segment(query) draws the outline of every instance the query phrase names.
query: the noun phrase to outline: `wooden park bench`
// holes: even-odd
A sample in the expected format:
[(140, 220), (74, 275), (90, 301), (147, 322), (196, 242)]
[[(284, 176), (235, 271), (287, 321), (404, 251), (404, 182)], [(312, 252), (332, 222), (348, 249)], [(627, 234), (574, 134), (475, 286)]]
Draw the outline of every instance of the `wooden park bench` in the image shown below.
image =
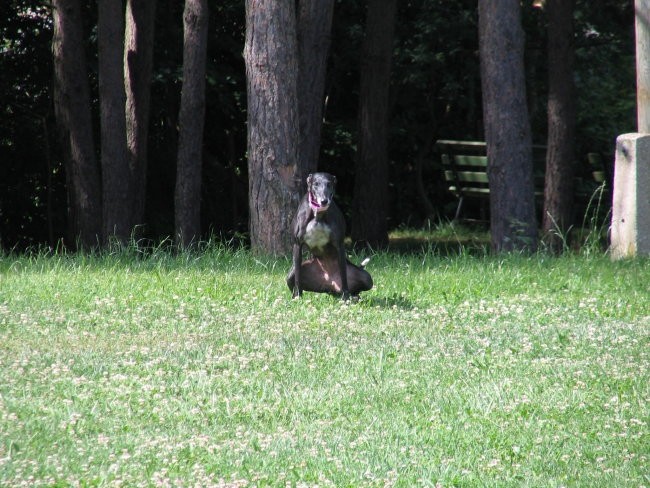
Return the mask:
[[(437, 140), (436, 145), (437, 151), (440, 155), (448, 190), (458, 198), (458, 203), (455, 214), (454, 220), (459, 220), (464, 200), (468, 198), (489, 199), (490, 192), (487, 173), (487, 152), (486, 143), (482, 141), (469, 141)], [(597, 187), (605, 183), (605, 190), (606, 198), (611, 198), (608, 191), (612, 181), (611, 175), (601, 155), (597, 153), (589, 153), (587, 157), (591, 170), (591, 181), (585, 181), (577, 176), (574, 184), (575, 198), (582, 201), (587, 202)], [(533, 145), (534, 184), (536, 200), (541, 204), (544, 194), (544, 174), (546, 161), (546, 145)]]
[[(487, 152), (486, 143), (482, 141), (469, 141), (437, 140), (436, 145), (437, 150), (440, 155), (444, 171), (444, 176), (448, 186), (448, 190), (458, 198), (458, 203), (455, 214), (454, 220), (459, 220), (465, 198), (489, 199), (490, 192), (487, 173)], [(535, 195), (543, 198), (544, 186), (544, 171), (546, 147), (535, 145), (533, 149), (533, 156), (535, 171)]]

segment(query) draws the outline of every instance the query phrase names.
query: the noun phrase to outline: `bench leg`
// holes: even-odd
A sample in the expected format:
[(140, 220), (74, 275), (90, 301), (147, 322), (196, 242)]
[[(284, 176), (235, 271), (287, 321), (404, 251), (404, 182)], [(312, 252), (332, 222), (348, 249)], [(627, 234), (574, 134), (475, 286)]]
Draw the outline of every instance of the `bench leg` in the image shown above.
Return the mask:
[(463, 197), (462, 195), (459, 199), (459, 201), (455, 215), (454, 220), (454, 221), (458, 221), (460, 214), (463, 202)]

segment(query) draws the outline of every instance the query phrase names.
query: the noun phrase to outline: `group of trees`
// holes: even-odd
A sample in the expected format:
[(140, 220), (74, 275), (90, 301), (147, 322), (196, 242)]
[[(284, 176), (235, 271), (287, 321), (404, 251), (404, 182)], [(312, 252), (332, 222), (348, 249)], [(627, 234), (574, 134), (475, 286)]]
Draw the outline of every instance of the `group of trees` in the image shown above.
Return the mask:
[(538, 217), (533, 200), (531, 143), (548, 144), (543, 235), (550, 239), (571, 224), (571, 181), (582, 168), (575, 162), (588, 151), (611, 153), (614, 136), (633, 127), (634, 117), (633, 10), (621, 0), (548, 0), (544, 1), (490, 0), (471, 0), (349, 0), (303, 0), (288, 3), (263, 0), (212, 2), (207, 0), (98, 2), (52, 0), (52, 5), (13, 0), (1, 6), (0, 87), (7, 94), (0, 119), (0, 243), (9, 247), (42, 243), (92, 246), (116, 239), (173, 237), (185, 246), (212, 232), (228, 235), (248, 232), (254, 249), (280, 254), (288, 250), (289, 223), (308, 174), (319, 168), (339, 175), (339, 200), (350, 219), (352, 240), (375, 246), (386, 244), (388, 228), (445, 216), (450, 197), (444, 191), (432, 144), (437, 138), (487, 139), (490, 167), (493, 248), (497, 250), (536, 246)]
[[(100, 111), (100, 164), (97, 164), (92, 123), (89, 79), (85, 59), (82, 6), (80, 0), (52, 0), (53, 23), (52, 46), (54, 76), (52, 97), (62, 149), (68, 196), (69, 236), (79, 245), (90, 248), (114, 239), (124, 243), (136, 236), (139, 227), (144, 225), (148, 136), (153, 50), (153, 36), (156, 2), (152, 1), (127, 0), (126, 4), (107, 0), (99, 1), (97, 10), (98, 92)], [(199, 237), (200, 192), (207, 38), (207, 0), (186, 0), (184, 15), (183, 83), (179, 114), (179, 134), (175, 199), (175, 236), (181, 246)]]

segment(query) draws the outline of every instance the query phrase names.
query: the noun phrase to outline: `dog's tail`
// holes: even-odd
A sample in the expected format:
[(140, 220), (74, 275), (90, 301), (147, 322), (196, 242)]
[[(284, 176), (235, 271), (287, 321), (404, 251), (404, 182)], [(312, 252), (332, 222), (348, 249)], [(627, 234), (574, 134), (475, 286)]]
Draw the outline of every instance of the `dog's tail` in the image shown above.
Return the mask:
[(360, 264), (360, 268), (364, 269), (366, 265), (370, 262), (371, 258), (370, 257), (366, 257), (365, 260), (364, 258)]

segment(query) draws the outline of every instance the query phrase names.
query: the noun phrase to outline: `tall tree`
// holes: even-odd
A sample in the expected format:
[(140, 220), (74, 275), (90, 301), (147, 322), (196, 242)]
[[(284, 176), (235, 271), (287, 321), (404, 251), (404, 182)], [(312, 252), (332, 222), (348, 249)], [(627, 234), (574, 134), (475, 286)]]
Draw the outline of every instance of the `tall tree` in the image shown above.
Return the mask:
[(545, 0), (545, 8), (548, 19), (548, 61), (549, 83), (548, 106), (548, 135), (544, 198), (544, 206), (542, 231), (545, 240), (551, 249), (559, 251), (562, 245), (562, 236), (569, 227), (572, 215), (576, 108), (573, 66), (574, 66), (574, 41), (573, 14), (576, 0)]
[(299, 180), (304, 181), (309, 173), (315, 172), (318, 166), (320, 148), (324, 101), (325, 78), (329, 48), (331, 41), (331, 28), (334, 4), (334, 0), (300, 0), (298, 10), (298, 19), (297, 26), (299, 63), (298, 78), (298, 98), (300, 133), (299, 160)]
[(132, 227), (131, 217), (132, 191), (126, 135), (124, 68), (123, 50), (124, 46), (125, 10), (121, 0), (98, 0), (98, 59), (99, 89), (101, 120), (101, 156), (103, 195), (103, 226), (105, 239), (114, 238), (123, 243), (127, 242), (131, 235)]
[(479, 0), (479, 36), (483, 111), (488, 161), (488, 177), (490, 186), (491, 240), (493, 250), (497, 252), (521, 249), (534, 250), (537, 245), (537, 233), (535, 211), (531, 132), (527, 106), (524, 72), (524, 34), (521, 23), (520, 0)]
[(135, 227), (144, 223), (148, 145), (151, 76), (152, 72), (155, 8), (156, 0), (127, 0), (126, 7), (126, 16), (124, 62), (124, 78), (126, 94), (126, 132), (129, 155), (130, 176), (132, 183), (132, 190), (130, 196), (133, 200), (130, 206), (132, 213), (131, 222)]
[(388, 192), (388, 140), (389, 92), (396, 8), (396, 0), (369, 0), (365, 33), (362, 49), (359, 112), (359, 146), (356, 164), (353, 204), (352, 225), (352, 240), (373, 246), (385, 246), (388, 242), (388, 200), (386, 196)]
[(272, 254), (285, 254), (289, 252), (291, 241), (290, 224), (299, 200), (299, 186), (305, 182), (297, 182), (299, 133), (297, 89), (298, 56), (296, 34), (296, 19), (294, 3), (274, 0), (246, 0), (246, 39), (244, 53), (247, 77), (248, 115), (249, 225), (252, 249), (258, 252)]
[(101, 238), (101, 180), (99, 168), (95, 155), (91, 118), (89, 86), (87, 76), (82, 25), (81, 7), (79, 0), (53, 0), (53, 27), (52, 49), (54, 61), (54, 103), (57, 122), (63, 145), (68, 192), (69, 236), (73, 242), (77, 240), (82, 247), (87, 248), (97, 246)]
[(177, 161), (177, 172), (175, 194), (175, 241), (182, 246), (187, 246), (197, 242), (200, 236), (201, 179), (203, 135), (205, 107), (205, 83), (208, 24), (208, 9), (207, 0), (186, 0), (183, 16), (184, 32), (183, 67), (183, 81), (179, 114), (179, 139)]

